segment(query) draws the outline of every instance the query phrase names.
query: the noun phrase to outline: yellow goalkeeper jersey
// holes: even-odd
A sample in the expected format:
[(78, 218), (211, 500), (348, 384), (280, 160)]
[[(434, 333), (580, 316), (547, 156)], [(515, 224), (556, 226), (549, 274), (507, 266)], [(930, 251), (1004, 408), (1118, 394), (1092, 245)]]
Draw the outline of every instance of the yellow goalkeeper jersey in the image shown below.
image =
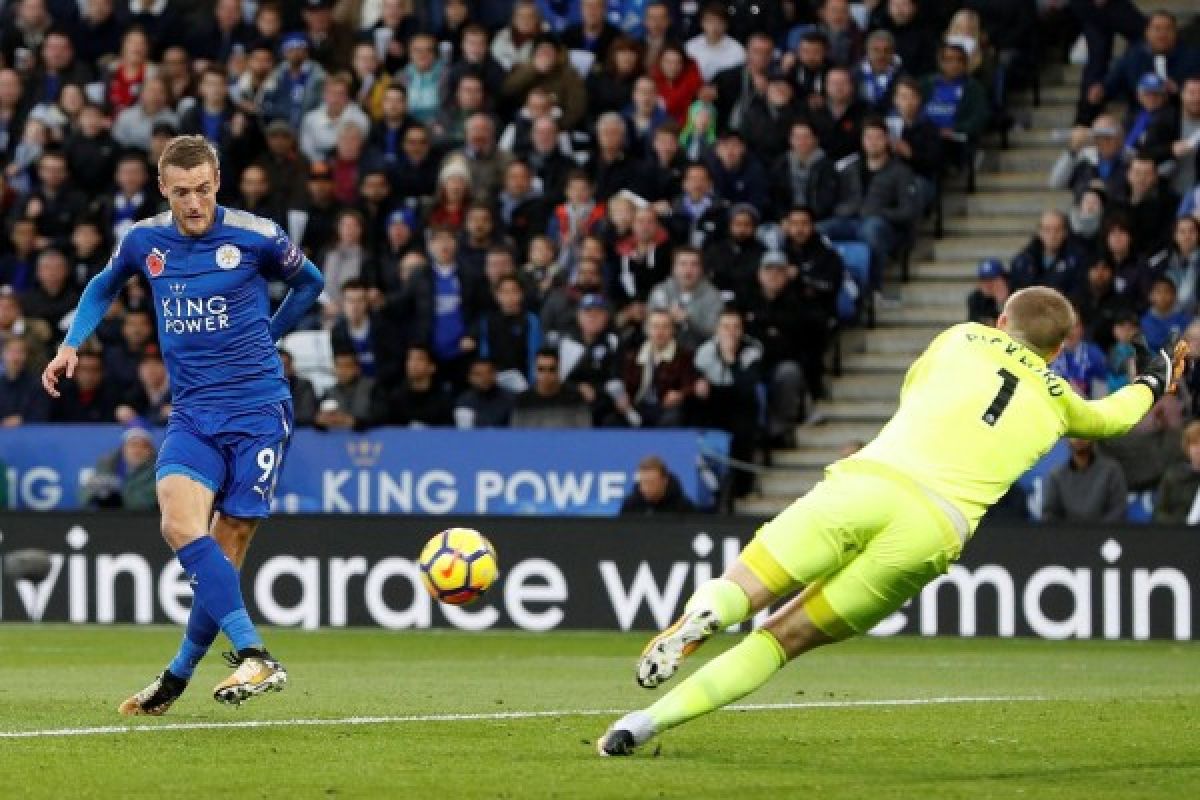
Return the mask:
[(1067, 382), (1049, 370), (1043, 359), (1000, 330), (969, 322), (943, 331), (911, 366), (904, 380), (898, 411), (873, 441), (846, 461), (865, 460), (891, 466), (956, 506), (967, 517), (972, 533), (985, 512), (1064, 435), (1085, 438), (1100, 438), (1124, 434), (1148, 412), (1154, 401), (1150, 388), (1134, 383), (1100, 400), (1088, 401), (1078, 395)]

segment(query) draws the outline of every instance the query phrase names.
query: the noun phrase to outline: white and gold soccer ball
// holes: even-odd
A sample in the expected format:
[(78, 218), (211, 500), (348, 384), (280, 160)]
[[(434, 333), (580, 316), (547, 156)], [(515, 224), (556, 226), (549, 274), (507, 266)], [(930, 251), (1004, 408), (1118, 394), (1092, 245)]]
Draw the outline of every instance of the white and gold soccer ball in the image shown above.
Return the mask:
[(495, 581), (498, 575), (498, 562), (495, 550), (489, 541), (476, 530), (465, 528), (451, 528), (433, 536), (424, 547), (418, 560), (424, 585), (431, 596), (444, 603), (455, 605), (465, 605), (476, 601)]

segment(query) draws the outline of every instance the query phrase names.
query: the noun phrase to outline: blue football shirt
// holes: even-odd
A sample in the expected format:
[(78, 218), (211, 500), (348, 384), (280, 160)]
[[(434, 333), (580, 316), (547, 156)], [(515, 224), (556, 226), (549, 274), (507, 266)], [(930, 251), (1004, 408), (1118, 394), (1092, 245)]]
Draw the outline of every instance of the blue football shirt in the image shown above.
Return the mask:
[(121, 241), (108, 266), (122, 281), (140, 272), (146, 276), (152, 291), (159, 341), (170, 380), (173, 403), (180, 408), (252, 409), (290, 398), (290, 391), (269, 329), (270, 311), (267, 288), (269, 280), (288, 280), (303, 268), (304, 256), (276, 223), (249, 213), (217, 206), (214, 224), (204, 235), (192, 237), (179, 231), (169, 211), (135, 224)]

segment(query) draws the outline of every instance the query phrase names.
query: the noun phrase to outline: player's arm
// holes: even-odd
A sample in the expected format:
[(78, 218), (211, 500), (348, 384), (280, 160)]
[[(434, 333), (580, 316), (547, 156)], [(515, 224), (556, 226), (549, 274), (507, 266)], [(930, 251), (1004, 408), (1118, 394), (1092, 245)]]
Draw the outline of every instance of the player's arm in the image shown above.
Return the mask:
[(262, 253), (262, 268), (268, 278), (283, 280), (288, 286), (289, 290), (283, 301), (269, 321), (269, 334), (273, 341), (277, 341), (294, 327), (312, 306), (323, 290), (324, 278), (320, 271), (288, 237), (284, 231), (276, 225), (276, 236), (270, 240)]
[(269, 322), (270, 335), (273, 341), (277, 341), (285, 334), (292, 329), (317, 300), (324, 287), (324, 279), (318, 268), (304, 256), (302, 265), (284, 280), (289, 287), (289, 291)]
[(1139, 335), (1134, 341), (1136, 366), (1138, 374), (1134, 382), (1106, 397), (1095, 401), (1084, 400), (1063, 384), (1067, 415), (1067, 435), (1085, 438), (1105, 438), (1124, 434), (1141, 420), (1163, 394), (1173, 391), (1187, 355), (1187, 346), (1181, 343), (1171, 356), (1164, 349), (1155, 352), (1146, 347), (1144, 339)]
[(61, 396), (57, 386), (60, 374), (64, 372), (67, 378), (72, 378), (77, 362), (77, 349), (96, 329), (128, 279), (136, 273), (136, 269), (124, 255), (126, 249), (119, 244), (107, 267), (92, 278), (84, 289), (67, 333), (56, 355), (45, 368), (42, 377), (43, 388), (54, 398)]

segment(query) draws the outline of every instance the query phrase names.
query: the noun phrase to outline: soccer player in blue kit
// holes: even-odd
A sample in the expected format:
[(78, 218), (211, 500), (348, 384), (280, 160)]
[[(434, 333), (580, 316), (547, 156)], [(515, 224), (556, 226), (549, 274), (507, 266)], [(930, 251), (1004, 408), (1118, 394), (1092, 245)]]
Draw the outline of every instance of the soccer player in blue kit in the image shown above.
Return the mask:
[[(162, 715), (180, 696), (220, 630), (228, 636), (234, 650), (226, 656), (235, 671), (213, 689), (214, 699), (231, 705), (284, 687), (288, 676), (282, 664), (270, 655), (244, 608), (238, 573), (258, 524), (269, 514), (272, 495), (293, 425), (290, 393), (274, 343), (308, 310), (324, 286), (321, 274), (274, 222), (216, 204), (220, 176), (217, 152), (202, 136), (179, 136), (166, 145), (159, 162), (160, 186), (170, 210), (135, 224), (117, 246), (107, 267), (87, 284), (62, 347), (43, 373), (44, 388), (57, 398), (60, 373), (72, 378), (77, 362), (77, 349), (92, 333), (125, 283), (140, 272), (152, 288), (160, 344), (172, 388), (172, 410), (155, 470), (163, 536), (190, 579), (195, 595), (180, 650), (168, 667), (145, 688), (129, 697), (117, 710), (124, 715)], [(291, 289), (274, 315), (269, 315), (268, 280), (284, 280)]]

